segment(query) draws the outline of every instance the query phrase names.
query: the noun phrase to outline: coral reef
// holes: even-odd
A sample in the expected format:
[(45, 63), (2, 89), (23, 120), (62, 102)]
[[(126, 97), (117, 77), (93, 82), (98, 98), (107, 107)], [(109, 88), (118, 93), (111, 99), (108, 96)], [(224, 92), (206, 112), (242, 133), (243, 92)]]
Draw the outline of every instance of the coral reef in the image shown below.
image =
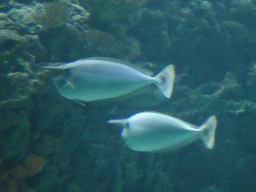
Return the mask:
[(88, 40), (87, 50), (89, 55), (98, 56), (104, 56), (129, 59), (136, 57), (140, 54), (140, 46), (139, 42), (135, 39), (124, 34), (120, 37), (115, 36), (110, 33), (105, 32), (95, 29), (88, 29), (86, 35), (87, 33), (87, 42)]
[[(159, 10), (155, 9), (140, 9), (128, 18), (131, 26), (129, 33), (140, 41), (142, 48), (142, 55), (148, 60), (162, 63), (169, 60), (173, 61), (178, 66), (182, 69), (187, 69), (192, 76), (197, 76), (197, 81), (190, 81), (189, 86), (197, 86), (206, 79), (220, 81), (228, 71), (238, 72), (233, 68), (241, 68), (240, 63), (246, 63), (250, 62), (250, 58), (254, 58), (255, 52), (255, 33), (254, 25), (248, 25), (244, 19), (242, 23), (230, 15), (234, 9), (241, 9), (232, 3), (239, 1), (231, 2), (232, 6), (221, 3), (206, 1), (194, 0), (196, 1), (167, 1), (163, 2), (158, 5)], [(253, 4), (250, 9), (252, 10), (255, 5), (251, 1), (247, 4)]]
[[(255, 95), (256, 91), (255, 48), (255, 1), (222, 1), (188, 0), (159, 1), (135, 0), (57, 1), (45, 3), (51, 1), (31, 1), (19, 0), (2, 2), (0, 8), (0, 61), (1, 65), (0, 78), (1, 87), (0, 92), (0, 191), (44, 192), (53, 191), (119, 191), (128, 192), (213, 191), (253, 191), (255, 187), (256, 152), (255, 147), (255, 120), (256, 106)], [(106, 56), (131, 60), (145, 60), (155, 74), (168, 63), (174, 62), (177, 74), (172, 100), (155, 101), (158, 105), (139, 104), (140, 99), (108, 104), (88, 104), (81, 106), (60, 96), (51, 82), (52, 71), (40, 68), (53, 62), (57, 64), (91, 56)], [(124, 117), (145, 110), (152, 110), (162, 112), (199, 125), (210, 115), (216, 114), (218, 119), (215, 148), (211, 151), (206, 151), (200, 142), (177, 151), (163, 154), (148, 154), (135, 152), (126, 147), (120, 137), (120, 130), (106, 125), (106, 119)]]
[(124, 149), (122, 152), (120, 159), (119, 158), (120, 163), (118, 166), (118, 172), (116, 177), (115, 190), (116, 192), (127, 191), (131, 191), (138, 190), (140, 184), (139, 181), (141, 177), (142, 179), (143, 174), (143, 170), (139, 168), (138, 161), (139, 154), (137, 153), (130, 154), (127, 149)]
[[(53, 27), (58, 27), (69, 21), (70, 17), (70, 11), (69, 6), (67, 2), (63, 0), (58, 0), (60, 1), (55, 1), (50, 3), (38, 4), (35, 9), (35, 13), (33, 14), (33, 18), (35, 22), (41, 25), (45, 29)], [(42, 13), (39, 12), (42, 11)]]
[(25, 165), (24, 168), (26, 169), (29, 176), (32, 176), (42, 171), (44, 167), (45, 163), (45, 159), (39, 156), (35, 155), (31, 154), (33, 155), (28, 156), (25, 161)]
[[(10, 100), (6, 102), (2, 102), (0, 106), (1, 122), (2, 128), (0, 133), (0, 137), (1, 139), (0, 144), (2, 149), (1, 152), (1, 156), (6, 159), (7, 158), (13, 157), (18, 155), (19, 156), (24, 156), (28, 151), (30, 135), (29, 128), (29, 123), (27, 119), (27, 116), (29, 111), (33, 106), (30, 101), (26, 98), (24, 99), (20, 99)], [(30, 106), (31, 108), (27, 107)]]
[[(58, 27), (52, 28), (51, 28), (41, 33), (39, 36), (43, 45), (45, 46), (48, 51), (48, 58), (52, 61), (60, 62), (61, 61), (68, 61), (86, 57), (86, 44), (85, 39), (79, 30), (78, 30), (71, 25), (67, 24)], [(65, 52), (65, 54), (62, 53)]]
[(19, 187), (19, 184), (17, 180), (13, 179), (12, 179), (7, 182), (7, 186), (8, 192), (17, 192)]
[[(17, 32), (18, 31), (12, 30), (4, 29), (0, 31), (0, 46), (0, 59), (1, 63), (3, 63), (1, 72), (4, 73), (11, 72), (15, 70), (16, 67), (17, 69), (17, 61), (15, 61), (15, 57), (19, 56), (17, 55), (22, 55), (24, 46), (24, 38), (20, 36)], [(20, 70), (22, 69), (18, 69), (18, 71)]]
[[(45, 160), (42, 157), (32, 154), (25, 158), (24, 165), (21, 164), (16, 167), (9, 170), (5, 168), (8, 167), (8, 162), (4, 162), (4, 163), (6, 167), (4, 167), (0, 165), (0, 180), (1, 182), (0, 187), (1, 191), (5, 192), (16, 192), (20, 191), (20, 183), (22, 183), (21, 179), (27, 176), (33, 176), (43, 170), (45, 164)], [(23, 191), (33, 191), (31, 188), (27, 188)]]
[(255, 2), (251, 0), (245, 0), (237, 1), (239, 0), (235, 0), (231, 2), (230, 7), (230, 14), (233, 19), (238, 22), (241, 23), (247, 27), (256, 29), (256, 27), (255, 23), (253, 19), (256, 15), (255, 11), (256, 7)]
[(91, 13), (92, 17), (93, 18), (98, 19), (104, 22), (113, 21), (123, 21), (127, 19), (128, 15), (148, 2), (148, 0), (112, 0), (108, 1), (96, 0), (89, 0), (83, 1), (85, 0), (80, 0), (80, 4), (86, 8)]
[(248, 96), (251, 101), (255, 101), (256, 87), (256, 63), (253, 62), (252, 61), (250, 70), (248, 74), (248, 79), (246, 83), (246, 88), (245, 90)]
[(116, 0), (106, 1), (97, 0), (95, 1), (85, 1), (81, 0), (80, 4), (87, 9), (90, 13), (90, 18), (88, 22), (91, 28), (86, 32), (87, 46), (87, 51), (89, 56), (105, 56), (118, 58), (122, 58), (126, 60), (134, 59), (140, 55), (140, 43), (133, 37), (128, 35), (126, 27), (126, 22), (130, 14), (141, 7), (147, 4), (148, 0), (122, 0), (114, 1)]
[(172, 45), (172, 42), (168, 33), (168, 26), (165, 20), (165, 14), (159, 10), (153, 11), (149, 9), (145, 8), (139, 10), (129, 17), (129, 21), (130, 27), (129, 31), (134, 37), (138, 39), (141, 44), (142, 48), (142, 52), (143, 56), (149, 60), (161, 62), (166, 59), (166, 56), (168, 56)]

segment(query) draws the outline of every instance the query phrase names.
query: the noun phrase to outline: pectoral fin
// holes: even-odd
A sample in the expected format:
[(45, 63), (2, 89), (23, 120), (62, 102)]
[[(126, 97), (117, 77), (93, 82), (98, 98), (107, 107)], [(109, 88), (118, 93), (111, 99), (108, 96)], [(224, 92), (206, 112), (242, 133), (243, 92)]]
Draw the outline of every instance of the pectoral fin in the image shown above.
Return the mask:
[(67, 80), (66, 79), (66, 84), (62, 87), (69, 86), (73, 88), (71, 89), (75, 89), (75, 88), (72, 82)]
[(85, 102), (81, 100), (72, 99), (74, 100), (73, 101), (83, 106), (85, 106)]

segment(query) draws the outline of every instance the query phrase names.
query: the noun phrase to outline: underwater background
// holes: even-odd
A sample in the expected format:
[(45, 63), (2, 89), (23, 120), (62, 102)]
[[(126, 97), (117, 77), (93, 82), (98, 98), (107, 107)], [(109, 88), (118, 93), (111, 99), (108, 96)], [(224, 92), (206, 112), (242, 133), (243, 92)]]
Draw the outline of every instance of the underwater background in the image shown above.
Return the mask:
[[(158, 192), (225, 192), (241, 191), (256, 192), (256, 48), (256, 0), (250, 0), (76, 0), (2, 0), (0, 4), (0, 192)], [(52, 71), (40, 68), (49, 64), (66, 63), (80, 59), (99, 56), (122, 59), (151, 70), (156, 73), (169, 64), (175, 64), (176, 76), (172, 99), (155, 98), (151, 101), (147, 94), (134, 98), (108, 102), (88, 103), (84, 106), (62, 97), (57, 91), (52, 82)], [(200, 140), (176, 151), (165, 153), (146, 153), (133, 151), (126, 146), (120, 135), (121, 130), (106, 123), (108, 119), (125, 118), (142, 111), (156, 111), (179, 118), (187, 122), (200, 125), (210, 116), (216, 114), (218, 120), (215, 147), (208, 151)]]

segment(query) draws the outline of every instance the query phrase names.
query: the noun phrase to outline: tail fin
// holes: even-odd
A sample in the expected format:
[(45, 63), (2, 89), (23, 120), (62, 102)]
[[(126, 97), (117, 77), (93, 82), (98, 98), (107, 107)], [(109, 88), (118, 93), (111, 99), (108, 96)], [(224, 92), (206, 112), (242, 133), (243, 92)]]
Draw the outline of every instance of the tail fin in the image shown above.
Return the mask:
[(165, 67), (161, 72), (157, 74), (154, 78), (157, 80), (156, 85), (161, 91), (165, 97), (166, 96), (167, 98), (171, 98), (175, 76), (175, 74), (174, 65), (170, 65), (166, 67)]
[(212, 149), (214, 147), (215, 141), (215, 133), (217, 125), (217, 120), (215, 116), (216, 115), (209, 117), (205, 123), (199, 127), (199, 131), (203, 134), (201, 134), (201, 138), (205, 145), (208, 149)]

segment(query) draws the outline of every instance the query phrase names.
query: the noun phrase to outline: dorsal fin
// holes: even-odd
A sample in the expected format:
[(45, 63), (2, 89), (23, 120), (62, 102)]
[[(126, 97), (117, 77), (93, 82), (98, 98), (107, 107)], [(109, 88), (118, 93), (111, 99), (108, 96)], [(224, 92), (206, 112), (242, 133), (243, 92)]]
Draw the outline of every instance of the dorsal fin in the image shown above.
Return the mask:
[(118, 59), (111, 58), (105, 57), (91, 57), (93, 58), (81, 59), (82, 60), (96, 60), (109, 61), (118, 63), (129, 66), (130, 67), (141, 72), (142, 73), (146, 75), (151, 76), (153, 75), (153, 72), (149, 70), (138, 66), (126, 61)]
[(53, 66), (42, 66), (42, 68), (54, 69), (58, 69), (61, 70), (59, 69), (63, 70), (68, 69), (74, 67), (78, 65), (80, 65), (82, 64), (78, 61), (83, 61), (81, 60), (83, 59), (72, 62), (68, 63), (63, 63), (59, 65)]
[(59, 69), (68, 69), (82, 64), (79, 62), (85, 61), (92, 60), (109, 61), (121, 64), (126, 65), (136, 70), (137, 70), (146, 75), (151, 76), (153, 75), (153, 72), (147, 69), (140, 67), (128, 62), (122, 60), (110, 58), (104, 57), (94, 57), (90, 58), (82, 59), (76, 61), (65, 64), (63, 64), (56, 66), (43, 66), (42, 68)]

